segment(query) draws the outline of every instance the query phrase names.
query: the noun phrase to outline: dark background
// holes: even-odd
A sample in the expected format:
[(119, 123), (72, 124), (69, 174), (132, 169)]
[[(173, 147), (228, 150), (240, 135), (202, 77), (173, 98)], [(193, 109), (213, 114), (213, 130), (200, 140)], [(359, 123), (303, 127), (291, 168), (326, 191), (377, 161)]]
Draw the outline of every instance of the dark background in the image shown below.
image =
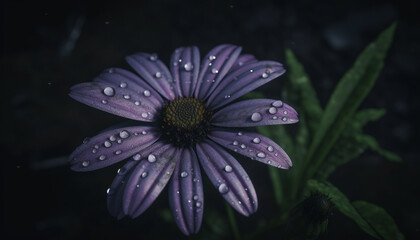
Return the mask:
[[(113, 66), (129, 69), (123, 57), (136, 51), (156, 52), (166, 63), (175, 47), (197, 44), (202, 55), (219, 43), (231, 43), (244, 46), (243, 52), (254, 54), (258, 59), (268, 59), (284, 62), (284, 48), (291, 48), (305, 67), (324, 106), (338, 80), (342, 76), (365, 46), (394, 21), (398, 21), (395, 40), (389, 51), (384, 69), (371, 93), (361, 107), (387, 108), (387, 115), (377, 123), (368, 125), (365, 131), (376, 137), (382, 146), (399, 154), (405, 161), (401, 164), (391, 163), (369, 151), (354, 161), (340, 168), (331, 176), (330, 181), (337, 186), (352, 200), (365, 200), (384, 207), (395, 219), (398, 226), (408, 239), (420, 239), (420, 203), (418, 176), (420, 165), (418, 160), (419, 106), (417, 95), (419, 84), (420, 25), (416, 1), (382, 1), (378, 0), (330, 1), (301, 0), (293, 1), (144, 1), (116, 2), (42, 1), (6, 1), (2, 3), (1, 56), (1, 98), (2, 194), (2, 238), (15, 239), (27, 238), (36, 239), (179, 239), (183, 237), (175, 224), (165, 217), (168, 209), (166, 190), (152, 207), (137, 219), (125, 219), (118, 221), (109, 215), (106, 209), (106, 190), (112, 181), (118, 166), (112, 166), (99, 171), (80, 173), (70, 171), (66, 158), (86, 136), (91, 136), (123, 119), (80, 104), (68, 97), (69, 88), (76, 83), (89, 81), (104, 69)], [(260, 202), (259, 211), (249, 219), (236, 214), (241, 232), (245, 234), (273, 216), (274, 200), (265, 165), (241, 161), (253, 180)], [(217, 209), (225, 217), (223, 200), (208, 183), (205, 187), (206, 197), (205, 219), (200, 239), (219, 238), (217, 230), (231, 234), (222, 221), (211, 221)], [(330, 219), (327, 239), (371, 239), (355, 224), (337, 212)], [(287, 75), (259, 89), (269, 96), (279, 97), (281, 82), (288, 80)], [(267, 239), (276, 238), (280, 234), (274, 229), (263, 236)]]

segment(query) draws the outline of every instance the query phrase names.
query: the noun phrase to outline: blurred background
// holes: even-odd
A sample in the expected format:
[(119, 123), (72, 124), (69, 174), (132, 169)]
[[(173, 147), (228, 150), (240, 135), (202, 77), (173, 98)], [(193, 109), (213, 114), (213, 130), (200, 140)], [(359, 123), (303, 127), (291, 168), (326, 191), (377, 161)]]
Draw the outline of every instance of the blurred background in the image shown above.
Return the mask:
[[(398, 21), (397, 31), (383, 70), (372, 92), (363, 104), (362, 108), (385, 108), (388, 114), (376, 123), (367, 125), (366, 132), (376, 137), (383, 148), (396, 152), (404, 159), (402, 164), (388, 162), (369, 150), (356, 160), (340, 168), (330, 177), (330, 181), (352, 200), (365, 200), (383, 207), (393, 216), (402, 233), (409, 239), (420, 239), (419, 143), (419, 102), (417, 97), (419, 88), (420, 23), (416, 1), (379, 0), (325, 1), (306, 0), (284, 1), (173, 1), (165, 0), (102, 2), (76, 1), (15, 1), (7, 0), (2, 2), (1, 47), (1, 97), (2, 195), (2, 239), (13, 239), (112, 239), (185, 239), (170, 216), (167, 194), (165, 190), (149, 210), (136, 219), (125, 218), (119, 221), (110, 216), (106, 208), (106, 192), (119, 166), (113, 166), (97, 171), (85, 173), (71, 172), (66, 158), (84, 139), (123, 119), (83, 105), (68, 97), (69, 88), (77, 83), (90, 81), (106, 67), (129, 68), (123, 57), (138, 51), (155, 52), (167, 63), (173, 50), (179, 46), (198, 45), (202, 56), (216, 44), (229, 43), (243, 46), (243, 52), (254, 54), (257, 58), (284, 62), (284, 49), (291, 48), (305, 67), (324, 107), (335, 85), (366, 45), (394, 21)], [(274, 216), (275, 202), (265, 165), (240, 159), (256, 187), (260, 205), (256, 214), (248, 218), (235, 214), (241, 232), (245, 235)], [(227, 239), (233, 237), (226, 219), (224, 201), (209, 183), (205, 182), (205, 217), (200, 234), (191, 239)], [(336, 211), (330, 218), (327, 239), (372, 239), (354, 223)], [(281, 86), (287, 79), (287, 74), (259, 89), (269, 97), (280, 98)], [(279, 239), (280, 233), (274, 229), (261, 235), (261, 239)]]

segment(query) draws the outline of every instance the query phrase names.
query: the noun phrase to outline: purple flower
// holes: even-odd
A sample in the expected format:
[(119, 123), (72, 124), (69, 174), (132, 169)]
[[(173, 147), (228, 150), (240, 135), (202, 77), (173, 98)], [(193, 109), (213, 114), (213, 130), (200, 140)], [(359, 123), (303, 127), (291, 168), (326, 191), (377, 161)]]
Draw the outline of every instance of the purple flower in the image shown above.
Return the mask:
[(279, 100), (267, 99), (254, 99), (231, 103), (245, 94), (283, 74), (285, 70), (280, 63), (272, 61), (258, 61), (251, 55), (240, 55), (241, 47), (226, 44), (213, 48), (201, 61), (198, 47), (183, 47), (176, 49), (172, 56), (169, 69), (157, 58), (156, 54), (137, 53), (125, 58), (138, 75), (119, 68), (111, 68), (102, 73), (91, 82), (78, 84), (72, 87), (70, 96), (78, 101), (98, 109), (120, 116), (138, 121), (138, 126), (127, 127), (106, 131), (86, 141), (70, 155), (71, 168), (76, 171), (89, 171), (99, 169), (129, 158), (128, 162), (120, 169), (108, 191), (108, 208), (111, 214), (120, 218), (126, 215), (137, 217), (149, 207), (169, 182), (170, 207), (177, 224), (183, 233), (187, 235), (198, 232), (202, 221), (204, 201), (200, 164), (212, 183), (229, 204), (240, 213), (247, 216), (255, 212), (258, 206), (256, 192), (246, 172), (226, 148), (255, 160), (287, 170), (293, 164), (283, 149), (271, 140), (259, 134), (238, 129), (244, 127), (296, 123), (298, 119), (297, 113), (293, 108)]

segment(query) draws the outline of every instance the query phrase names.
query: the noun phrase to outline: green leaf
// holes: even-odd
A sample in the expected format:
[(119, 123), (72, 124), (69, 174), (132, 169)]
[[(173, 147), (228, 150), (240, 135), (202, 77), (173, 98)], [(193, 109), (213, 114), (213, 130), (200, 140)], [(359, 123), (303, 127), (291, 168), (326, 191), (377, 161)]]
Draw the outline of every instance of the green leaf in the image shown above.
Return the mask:
[(375, 138), (369, 135), (361, 134), (360, 134), (356, 136), (358, 142), (365, 145), (386, 159), (393, 162), (402, 162), (402, 159), (396, 154), (392, 152), (382, 149), (379, 145)]
[(395, 23), (380, 34), (376, 41), (368, 45), (362, 53), (357, 59), (353, 66), (344, 76), (340, 81), (331, 96), (329, 100), (320, 123), (316, 132), (305, 161), (303, 176), (301, 180), (302, 186), (305, 182), (305, 180), (311, 178), (318, 170), (322, 163), (342, 132), (349, 120), (354, 114), (361, 103), (370, 91), (374, 84), (384, 64), (386, 53), (392, 41), (393, 36), (396, 25)]
[(363, 201), (356, 201), (352, 203), (355, 208), (362, 217), (370, 224), (372, 228), (374, 228), (377, 233), (386, 240), (401, 240), (405, 239), (402, 233), (398, 229), (394, 220), (384, 209), (376, 205)]
[(330, 197), (332, 202), (334, 203), (336, 208), (342, 213), (353, 220), (360, 228), (372, 236), (378, 239), (380, 238), (373, 228), (369, 224), (358, 212), (355, 208), (350, 202), (348, 198), (338, 189), (328, 182), (324, 181), (309, 180), (308, 185), (309, 189), (313, 190), (318, 191)]
[(308, 76), (305, 71), (302, 65), (291, 50), (287, 48), (286, 53), (286, 61), (289, 68), (288, 71), (289, 80), (286, 84), (287, 95), (291, 103), (295, 103), (299, 105), (297, 109), (300, 114), (300, 119), (304, 113), (307, 120), (310, 133), (313, 134), (317, 128), (323, 112), (317, 96)]
[(362, 109), (356, 113), (354, 117), (354, 122), (353, 120), (352, 124), (356, 131), (357, 130), (361, 130), (366, 124), (367, 123), (372, 121), (376, 121), (378, 120), (386, 114), (386, 110), (384, 109)]

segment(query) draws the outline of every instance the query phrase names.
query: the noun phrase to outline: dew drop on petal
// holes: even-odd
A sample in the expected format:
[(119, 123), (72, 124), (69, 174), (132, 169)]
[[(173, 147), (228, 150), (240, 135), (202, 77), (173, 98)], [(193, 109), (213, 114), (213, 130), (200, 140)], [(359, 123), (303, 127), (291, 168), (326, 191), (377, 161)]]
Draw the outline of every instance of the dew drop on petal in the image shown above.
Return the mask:
[(123, 82), (122, 83), (121, 82), (119, 86), (122, 88), (126, 88), (127, 87), (127, 83)]
[(122, 139), (118, 139), (117, 142), (119, 144), (123, 143), (122, 142)]
[(192, 63), (190, 62), (189, 62), (184, 65), (184, 69), (187, 71), (191, 71), (193, 68), (194, 67)]
[(143, 178), (147, 177), (148, 173), (147, 172), (143, 172), (141, 175), (141, 178)]
[(249, 70), (249, 72), (253, 73), (254, 70), (250, 69), (252, 70)]
[(257, 154), (257, 157), (261, 158), (265, 158), (266, 155), (264, 154), (266, 153), (260, 152)]
[(273, 107), (270, 107), (268, 111), (269, 111), (270, 114), (276, 114), (277, 112), (277, 108)]
[(278, 108), (283, 106), (283, 102), (279, 100), (272, 103), (273, 108), (274, 107), (277, 107)]
[(199, 199), (198, 195), (194, 195), (193, 198), (194, 200), (198, 200)]
[(144, 118), (147, 118), (148, 114), (145, 112), (140, 115)]
[(268, 73), (264, 72), (262, 75), (262, 78), (267, 78), (268, 77)]
[(148, 160), (151, 164), (152, 163), (156, 161), (156, 156), (152, 154), (149, 154), (148, 156)]
[(156, 78), (161, 78), (162, 77), (162, 73), (160, 72), (156, 72), (155, 75)]
[(218, 69), (214, 68), (210, 71), (214, 74), (217, 74), (219, 72)]
[(133, 156), (133, 160), (137, 161), (141, 159), (141, 154), (138, 153)]
[(110, 87), (105, 87), (107, 88), (104, 88), (103, 92), (106, 96), (111, 97), (115, 95), (115, 91), (114, 88)]
[(124, 130), (120, 132), (119, 135), (122, 139), (128, 138), (129, 137), (129, 133), (125, 130)]
[(268, 146), (267, 149), (269, 152), (273, 152), (274, 149), (273, 146)]
[(107, 100), (103, 100), (101, 101), (103, 104), (107, 104), (109, 102)]
[(229, 189), (225, 183), (223, 183), (219, 185), (218, 190), (221, 194), (224, 194), (228, 192), (229, 190)]
[(117, 155), (118, 155), (122, 153), (122, 151), (120, 150), (118, 150), (113, 153)]
[(284, 109), (283, 114), (287, 115), (289, 113), (285, 110)]
[(262, 120), (262, 115), (260, 113), (256, 112), (255, 112), (251, 115), (251, 119), (253, 122), (257, 122)]
[(149, 97), (151, 94), (149, 90), (144, 90), (143, 94), (145, 95), (143, 96)]
[(239, 142), (235, 140), (233, 143), (234, 146), (236, 146), (240, 143)]
[(259, 144), (261, 141), (261, 139), (257, 137), (253, 139), (252, 142), (256, 144)]
[(97, 152), (97, 149), (92, 149), (92, 151), (91, 151), (93, 154)]
[(246, 145), (244, 144), (242, 144), (240, 145), (241, 149), (245, 149), (246, 147)]
[(287, 119), (288, 118), (284, 117), (283, 116), (282, 121), (286, 122), (284, 121), (287, 121)]
[(151, 55), (150, 54), (149, 59), (151, 61), (156, 61), (158, 58), (157, 54), (155, 53)]
[(125, 95), (123, 96), (125, 100), (126, 98), (127, 100), (131, 98), (130, 95)]
[(188, 176), (188, 173), (184, 171), (183, 172), (182, 171), (180, 175), (183, 179), (184, 178)]
[(139, 101), (135, 101), (134, 103), (137, 107), (138, 105), (139, 107), (140, 103)]
[(84, 161), (83, 160), (82, 165), (84, 167), (88, 167), (90, 165), (90, 161), (86, 161), (88, 160)]
[(196, 205), (197, 208), (200, 208), (202, 205), (203, 204), (199, 201), (197, 201), (195, 205)]
[(237, 135), (242, 136), (244, 134), (242, 132), (238, 132)]
[(109, 137), (110, 142), (111, 141), (115, 141), (116, 139), (117, 138), (113, 135)]
[(106, 191), (107, 194), (110, 194), (110, 189), (109, 187)]
[(231, 97), (230, 95), (225, 95), (224, 98), (227, 99)]
[(212, 55), (210, 55), (209, 58), (210, 61), (212, 61), (216, 59), (216, 56)]
[(144, 129), (142, 132), (142, 135), (146, 135), (147, 133)]
[(106, 140), (103, 145), (104, 145), (104, 147), (108, 148), (112, 146), (112, 143), (110, 141)]
[(224, 171), (230, 173), (228, 172), (232, 172), (233, 168), (229, 165), (227, 165), (224, 167)]

